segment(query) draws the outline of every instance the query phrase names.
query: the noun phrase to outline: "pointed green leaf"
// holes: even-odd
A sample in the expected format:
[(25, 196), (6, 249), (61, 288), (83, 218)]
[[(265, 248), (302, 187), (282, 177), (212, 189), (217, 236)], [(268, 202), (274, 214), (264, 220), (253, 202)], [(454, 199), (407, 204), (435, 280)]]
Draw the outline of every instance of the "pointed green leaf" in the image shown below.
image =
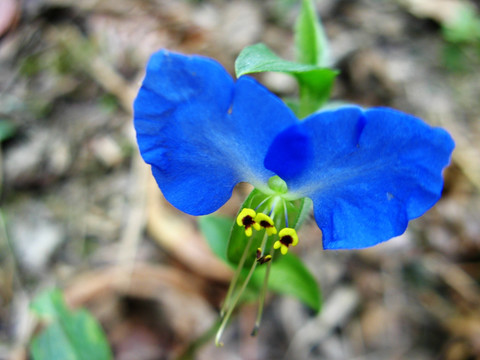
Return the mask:
[(37, 336), (33, 340), (31, 346), (31, 354), (34, 360), (88, 360), (92, 359), (105, 360), (109, 360), (113, 358), (105, 335), (101, 327), (92, 315), (85, 310), (80, 310), (72, 313), (66, 306), (60, 291), (54, 290), (55, 291), (46, 292), (37, 297), (31, 305), (31, 308), (40, 318), (49, 322), (46, 328)]
[(232, 226), (234, 220), (231, 218), (213, 215), (207, 215), (199, 218), (199, 225), (201, 233), (203, 234), (207, 242), (211, 249), (218, 258), (225, 262), (228, 262), (227, 257), (227, 246)]
[[(273, 291), (278, 293), (292, 296), (297, 298), (316, 312), (319, 312), (321, 308), (321, 293), (318, 284), (313, 276), (298, 257), (291, 253), (284, 255), (279, 255), (272, 264), (269, 277), (268, 288)], [(267, 266), (267, 265), (258, 266), (252, 278), (252, 283), (259, 287), (263, 282)]]
[(271, 71), (276, 72), (283, 72), (295, 77), (299, 85), (300, 99), (297, 115), (302, 118), (316, 111), (329, 99), (333, 84), (338, 71), (327, 68), (323, 68), (315, 65), (302, 64), (285, 60), (279, 57), (274, 53), (265, 45), (260, 43), (244, 48), (238, 57), (235, 63), (236, 75), (239, 77), (246, 74)]
[(30, 305), (30, 309), (39, 317), (44, 320), (51, 321), (56, 320), (60, 318), (68, 316), (69, 311), (66, 305), (61, 292), (57, 289), (54, 290), (46, 291), (37, 296)]
[(308, 74), (306, 73), (301, 73), (296, 75), (299, 83), (300, 98), (299, 107), (297, 114), (299, 118), (303, 118), (319, 110), (329, 99), (335, 79), (338, 74), (338, 71), (327, 69), (321, 69), (321, 71), (312, 72)]
[(480, 18), (474, 6), (468, 3), (465, 3), (457, 9), (455, 16), (453, 16), (451, 21), (442, 24), (443, 35), (446, 41), (456, 44), (467, 43), (474, 43), (480, 41)]
[(279, 57), (263, 43), (259, 43), (247, 47), (242, 50), (235, 62), (235, 70), (237, 77), (251, 73), (266, 72), (270, 71), (275, 72), (282, 72), (291, 74), (304, 73), (309, 73), (313, 71), (318, 71), (320, 67), (313, 65), (302, 64), (285, 60)]
[(0, 142), (2, 142), (10, 138), (14, 135), (16, 131), (16, 127), (14, 126), (12, 122), (8, 121), (9, 120), (0, 119)]
[(303, 0), (301, 10), (295, 26), (295, 35), (296, 55), (297, 61), (303, 64), (307, 64), (316, 65), (322, 67), (326, 67), (330, 65), (328, 41), (320, 21), (317, 15), (313, 0)]
[(73, 347), (60, 323), (56, 322), (52, 324), (38, 336), (34, 338), (31, 347), (31, 354), (34, 360), (52, 359), (53, 360), (77, 360), (78, 358)]

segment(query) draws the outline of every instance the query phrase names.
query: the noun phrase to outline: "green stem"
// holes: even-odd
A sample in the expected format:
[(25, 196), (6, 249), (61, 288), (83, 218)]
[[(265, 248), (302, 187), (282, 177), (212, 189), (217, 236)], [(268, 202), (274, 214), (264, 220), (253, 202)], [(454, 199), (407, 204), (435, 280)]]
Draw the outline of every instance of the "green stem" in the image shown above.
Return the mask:
[(251, 246), (253, 240), (253, 236), (251, 236), (248, 241), (246, 247), (238, 264), (237, 268), (231, 281), (223, 304), (220, 312), (220, 316), (223, 317), (229, 306), (229, 305), (232, 295), (237, 283), (246, 260), (247, 255)]
[(218, 320), (199, 337), (190, 344), (177, 358), (177, 360), (194, 360), (196, 351), (209, 341), (213, 337), (217, 331), (222, 321)]
[[(265, 274), (264, 279), (259, 298), (259, 303), (258, 307), (257, 316), (254, 328), (251, 334), (252, 336), (256, 336), (258, 332), (260, 325), (263, 313), (263, 311), (268, 285), (269, 274), (273, 260), (270, 260), (267, 265), (267, 268)], [(269, 252), (270, 256), (273, 256), (273, 247), (272, 247)]]
[(315, 100), (315, 96), (312, 96), (311, 91), (304, 85), (299, 82), (299, 106), (297, 115), (299, 119), (303, 119), (317, 110)]
[[(252, 265), (248, 274), (240, 289), (234, 298), (232, 303), (229, 307), (225, 315), (222, 320), (220, 327), (217, 332), (216, 336), (215, 341), (216, 346), (223, 346), (223, 344), (220, 340), (222, 335), (235, 307), (239, 300), (241, 296), (244, 292), (250, 280), (257, 265), (257, 261), (253, 261)], [(266, 230), (261, 245), (262, 251), (265, 247), (266, 241), (268, 237)]]
[(223, 316), (222, 322), (216, 336), (215, 342), (216, 346), (223, 346), (223, 344), (220, 340), (222, 335), (234, 309), (238, 301), (245, 290), (256, 267), (257, 262), (255, 261), (254, 261), (246, 278), (239, 291), (236, 295), (232, 303), (224, 317)]

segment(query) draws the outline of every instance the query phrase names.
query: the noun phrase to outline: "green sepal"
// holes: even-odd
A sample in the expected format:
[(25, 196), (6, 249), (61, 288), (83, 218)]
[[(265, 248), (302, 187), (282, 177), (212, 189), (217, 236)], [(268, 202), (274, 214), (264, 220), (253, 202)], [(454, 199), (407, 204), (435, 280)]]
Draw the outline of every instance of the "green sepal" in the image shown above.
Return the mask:
[[(278, 255), (271, 266), (268, 284), (269, 290), (281, 294), (293, 296), (302, 302), (316, 312), (320, 311), (322, 303), (321, 291), (314, 277), (297, 256), (289, 252), (285, 255)], [(262, 286), (267, 267), (267, 263), (263, 265), (258, 266), (253, 275), (251, 281), (252, 285), (259, 288)]]
[(237, 77), (247, 74), (272, 71), (285, 73), (295, 77), (299, 85), (300, 99), (298, 107), (297, 115), (302, 118), (318, 110), (329, 99), (335, 78), (338, 74), (337, 70), (322, 67), (315, 65), (298, 63), (285, 60), (279, 57), (264, 44), (260, 43), (244, 48), (236, 60), (235, 65), (235, 69)]
[(47, 327), (38, 335), (33, 339), (30, 348), (33, 360), (88, 360), (93, 359), (104, 360), (108, 360), (112, 359), (112, 354), (104, 332), (96, 320), (90, 313), (83, 309), (73, 312), (68, 309), (65, 303), (61, 292), (57, 290), (45, 292), (38, 296), (30, 306), (31, 310), (41, 319), (47, 322)]
[(300, 63), (305, 64), (316, 65), (320, 67), (328, 67), (330, 64), (330, 52), (327, 38), (321, 22), (317, 14), (313, 0), (303, 0), (301, 11), (297, 19), (295, 26), (295, 34), (296, 60)]

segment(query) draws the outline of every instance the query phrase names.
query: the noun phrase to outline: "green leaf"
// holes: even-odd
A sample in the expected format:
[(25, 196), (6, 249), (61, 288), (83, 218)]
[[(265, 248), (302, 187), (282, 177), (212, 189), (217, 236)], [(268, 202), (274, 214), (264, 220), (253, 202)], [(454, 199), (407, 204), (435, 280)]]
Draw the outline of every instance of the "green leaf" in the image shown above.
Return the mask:
[(0, 143), (10, 138), (14, 135), (16, 131), (16, 127), (9, 121), (8, 120), (0, 119)]
[(33, 340), (31, 346), (31, 354), (34, 360), (109, 360), (113, 358), (105, 335), (101, 327), (92, 315), (85, 310), (79, 310), (73, 313), (67, 308), (60, 291), (55, 290), (44, 293), (37, 297), (31, 305), (31, 308), (40, 318), (49, 322), (46, 328), (37, 336)]
[(215, 255), (223, 261), (228, 263), (227, 256), (227, 246), (232, 226), (234, 220), (231, 218), (213, 215), (207, 215), (199, 218), (199, 224), (200, 230), (206, 239), (208, 244)]
[(442, 29), (445, 40), (455, 44), (480, 42), (480, 18), (474, 7), (467, 3), (460, 7), (452, 21), (443, 25)]
[(237, 77), (251, 73), (266, 72), (270, 71), (275, 72), (282, 72), (290, 74), (306, 73), (308, 74), (313, 71), (319, 71), (320, 67), (313, 65), (302, 64), (285, 60), (279, 57), (263, 43), (259, 43), (247, 47), (242, 50), (235, 62), (235, 70)]
[[(321, 308), (321, 293), (318, 284), (313, 276), (298, 257), (291, 253), (284, 255), (279, 255), (272, 264), (269, 277), (268, 287), (270, 290), (281, 294), (290, 295), (297, 298), (316, 312), (319, 312)], [(252, 278), (252, 283), (259, 287), (263, 282), (267, 266), (265, 265), (258, 266)]]
[(37, 296), (34, 300), (30, 305), (30, 309), (39, 317), (44, 320), (51, 321), (58, 320), (56, 319), (68, 316), (69, 311), (66, 306), (62, 293), (57, 289), (54, 290), (46, 291)]
[(305, 73), (297, 74), (300, 91), (300, 99), (298, 113), (299, 118), (303, 118), (319, 110), (329, 99), (335, 79), (338, 74), (338, 71), (327, 69), (322, 69), (319, 71), (313, 72), (309, 74)]
[(330, 65), (328, 41), (319, 18), (318, 18), (314, 4), (312, 0), (303, 0), (301, 10), (295, 26), (295, 35), (296, 55), (297, 61), (303, 64), (307, 64), (316, 65), (320, 67), (326, 67)]
[(297, 115), (302, 118), (316, 111), (329, 99), (333, 84), (338, 71), (327, 68), (323, 68), (315, 65), (302, 64), (285, 60), (279, 57), (274, 53), (265, 45), (260, 43), (244, 48), (236, 60), (235, 67), (237, 77), (247, 74), (254, 73), (271, 71), (276, 72), (283, 72), (295, 77), (299, 85), (300, 99)]

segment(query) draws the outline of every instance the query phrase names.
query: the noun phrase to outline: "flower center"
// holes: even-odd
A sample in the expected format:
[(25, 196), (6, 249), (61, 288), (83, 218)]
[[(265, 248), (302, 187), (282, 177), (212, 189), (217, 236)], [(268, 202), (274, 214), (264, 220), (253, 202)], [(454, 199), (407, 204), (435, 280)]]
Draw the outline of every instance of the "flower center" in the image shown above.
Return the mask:
[(272, 224), (265, 220), (261, 220), (263, 221), (260, 221), (260, 226), (264, 228), (268, 228), (273, 227), (273, 224)]
[(279, 240), (281, 244), (288, 247), (289, 246), (293, 243), (293, 238), (289, 235), (287, 235), (283, 237)]
[(247, 215), (248, 216), (245, 216), (242, 220), (243, 225), (247, 228), (251, 227), (255, 222), (253, 218), (251, 216)]

